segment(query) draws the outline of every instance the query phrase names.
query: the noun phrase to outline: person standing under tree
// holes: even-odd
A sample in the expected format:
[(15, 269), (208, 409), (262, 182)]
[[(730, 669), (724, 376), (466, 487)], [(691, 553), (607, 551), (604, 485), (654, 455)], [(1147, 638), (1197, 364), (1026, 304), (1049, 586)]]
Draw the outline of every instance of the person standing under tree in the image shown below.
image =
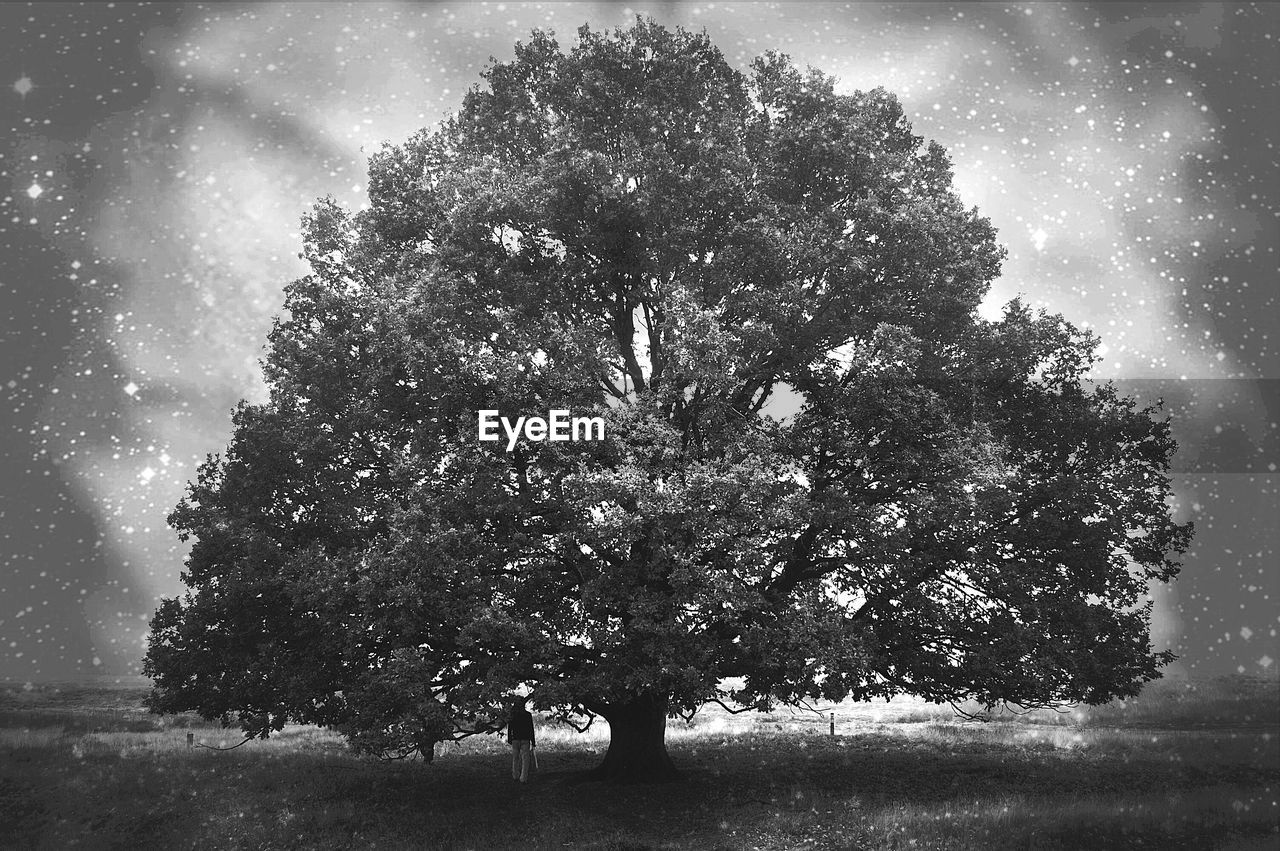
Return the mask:
[(512, 748), (512, 778), (522, 783), (527, 783), (532, 759), (532, 751), (535, 745), (534, 724), (532, 714), (525, 708), (526, 698), (516, 698), (513, 703), (507, 727), (507, 738)]

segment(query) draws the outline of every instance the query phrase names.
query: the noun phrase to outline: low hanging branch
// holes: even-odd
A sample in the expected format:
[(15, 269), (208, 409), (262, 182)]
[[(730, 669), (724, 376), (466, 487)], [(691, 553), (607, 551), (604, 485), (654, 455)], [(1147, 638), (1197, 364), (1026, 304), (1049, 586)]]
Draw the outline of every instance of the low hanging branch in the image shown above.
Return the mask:
[(757, 707), (751, 706), (747, 706), (735, 709), (730, 707), (718, 698), (712, 698), (710, 702), (716, 703), (726, 711), (731, 714), (741, 714), (755, 709)]
[(249, 742), (256, 737), (248, 736), (240, 742), (234, 745), (226, 747), (221, 747), (204, 744), (200, 742), (195, 742), (193, 747), (203, 748), (218, 751), (226, 751), (233, 750)]

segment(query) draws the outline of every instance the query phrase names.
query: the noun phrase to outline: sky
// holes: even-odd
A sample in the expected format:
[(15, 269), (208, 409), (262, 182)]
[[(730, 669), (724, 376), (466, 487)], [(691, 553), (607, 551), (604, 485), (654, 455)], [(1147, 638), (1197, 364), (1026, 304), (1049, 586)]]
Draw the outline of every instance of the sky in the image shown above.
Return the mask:
[(597, 29), (628, 25), (638, 14), (708, 33), (735, 67), (772, 48), (837, 77), (839, 91), (885, 87), (899, 96), (918, 135), (939, 141), (952, 155), (959, 196), (991, 218), (1010, 254), (981, 311), (991, 317), (1016, 294), (1100, 335), (1103, 359), (1095, 373), (1149, 404), (1163, 398), (1182, 449), (1175, 461), (1176, 517), (1196, 523), (1197, 535), (1178, 582), (1155, 591), (1154, 641), (1179, 653), (1175, 673), (1276, 675), (1280, 656), (1280, 497), (1280, 357), (1277, 301), (1280, 198), (1276, 153), (1280, 78), (1280, 4), (1118, 3), (335, 3), (182, 4), (0, 3), (0, 678), (26, 680), (132, 675), (140, 666), (149, 618), (161, 597), (178, 595), (185, 548), (164, 521), (206, 455), (225, 448), (235, 402), (265, 398), (258, 358), (288, 282), (302, 275), (300, 217), (322, 195), (356, 209), (364, 203), (367, 154), (446, 118), (493, 56), (502, 61), (534, 28), (551, 29), (566, 47), (584, 22)]

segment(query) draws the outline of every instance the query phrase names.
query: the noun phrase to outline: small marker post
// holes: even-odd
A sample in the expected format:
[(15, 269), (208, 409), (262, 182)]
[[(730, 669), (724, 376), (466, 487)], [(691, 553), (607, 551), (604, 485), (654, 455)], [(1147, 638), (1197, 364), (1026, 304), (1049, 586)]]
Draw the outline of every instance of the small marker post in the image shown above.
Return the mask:
[(830, 735), (833, 736), (835, 735), (835, 716), (833, 711), (830, 715)]

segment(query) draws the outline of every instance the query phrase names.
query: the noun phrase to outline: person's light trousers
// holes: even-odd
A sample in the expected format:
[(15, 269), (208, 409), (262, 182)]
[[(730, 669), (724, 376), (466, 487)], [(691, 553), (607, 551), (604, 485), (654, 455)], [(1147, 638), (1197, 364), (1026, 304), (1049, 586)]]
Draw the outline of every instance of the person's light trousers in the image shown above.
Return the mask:
[(527, 783), (531, 764), (533, 743), (529, 740), (510, 740), (513, 758), (512, 765), (512, 778)]

